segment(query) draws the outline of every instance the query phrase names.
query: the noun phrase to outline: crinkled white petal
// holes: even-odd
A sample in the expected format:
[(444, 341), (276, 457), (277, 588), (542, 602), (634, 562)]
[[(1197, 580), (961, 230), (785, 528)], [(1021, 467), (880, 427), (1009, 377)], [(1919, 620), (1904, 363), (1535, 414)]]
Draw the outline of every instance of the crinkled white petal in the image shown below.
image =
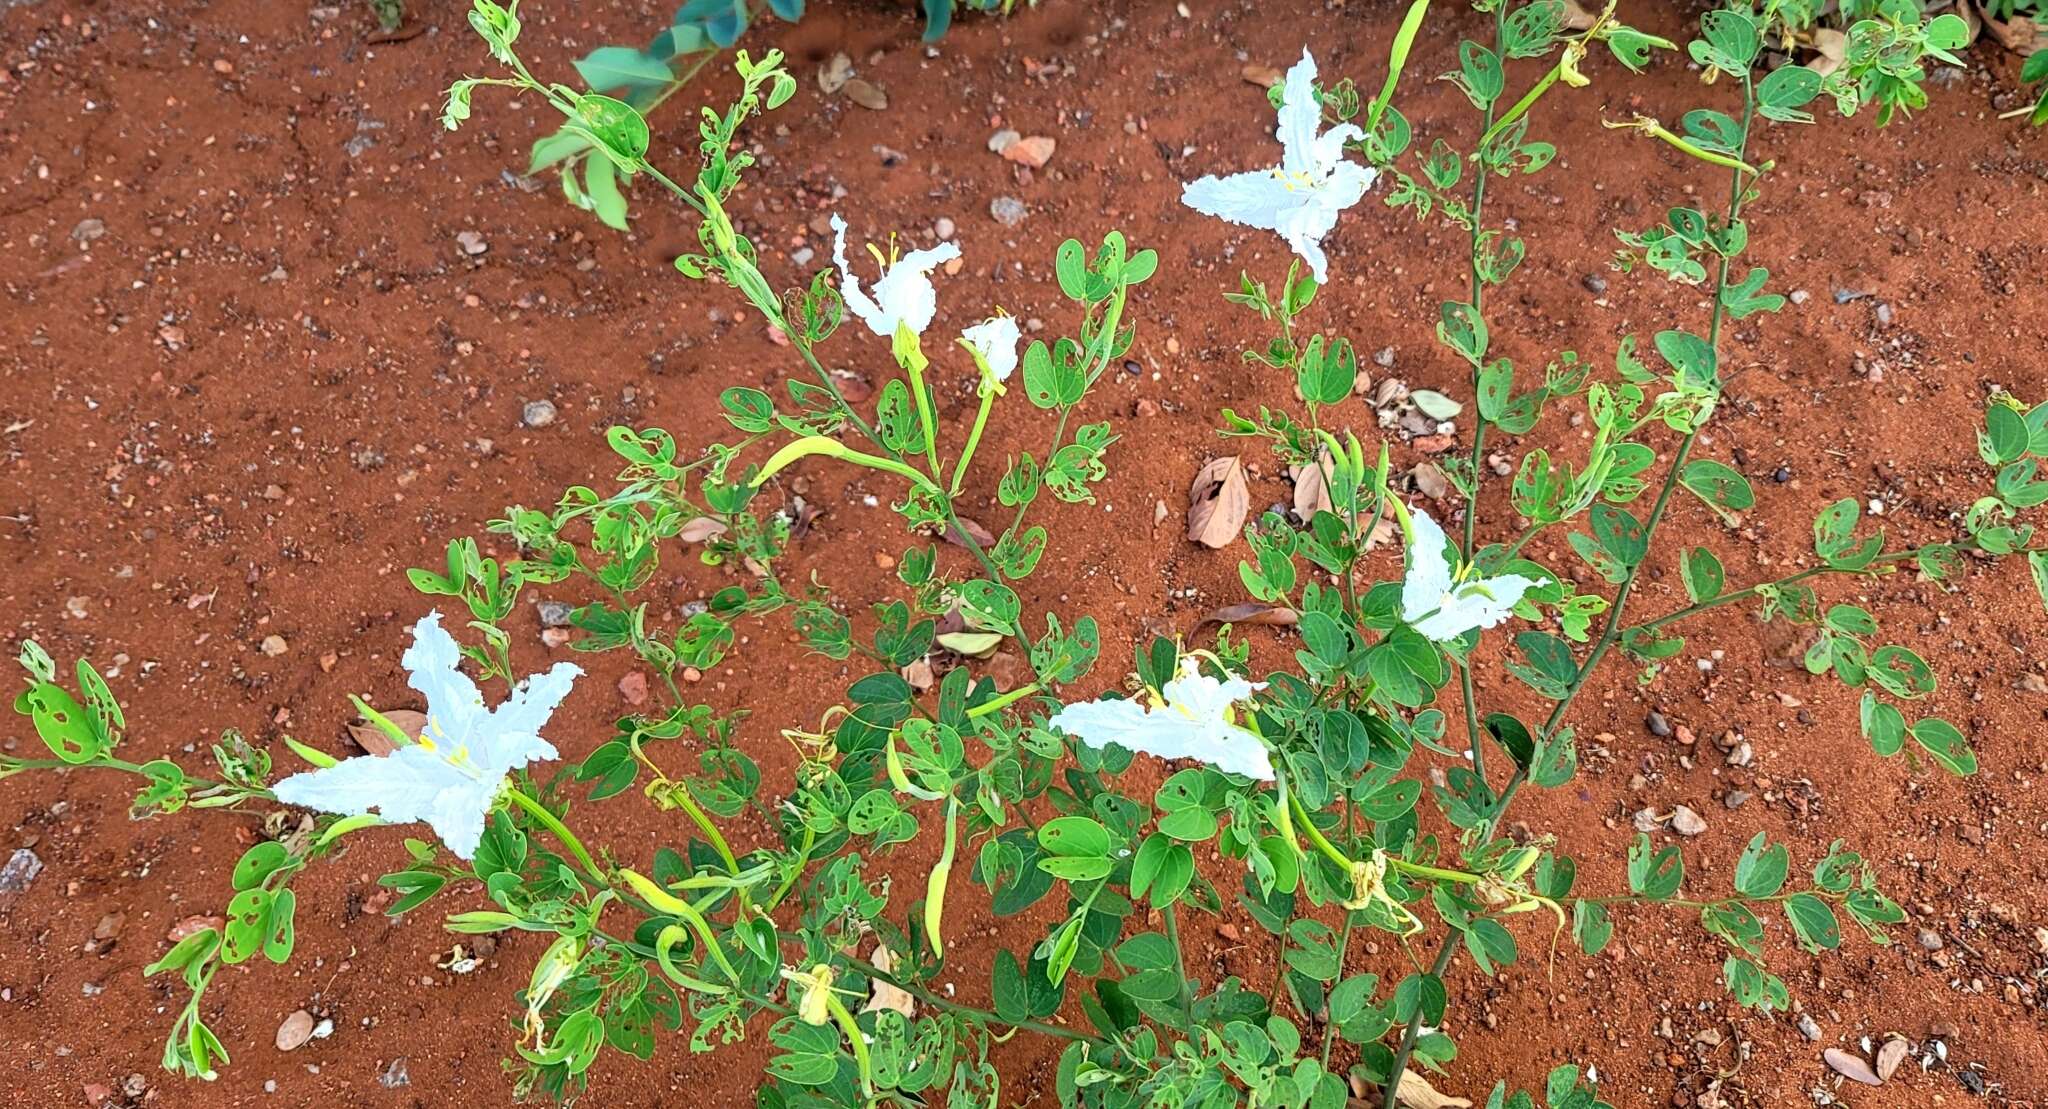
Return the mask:
[(469, 743), (481, 720), (488, 715), (478, 686), (460, 669), (461, 655), (456, 641), (441, 623), (441, 613), (433, 610), (420, 619), (412, 628), (413, 642), (401, 656), (401, 664), (409, 673), (408, 684), (426, 698), (430, 730), (437, 742), (450, 741), (457, 745)]
[(1199, 212), (1245, 226), (1268, 231), (1278, 230), (1281, 213), (1298, 203), (1295, 192), (1290, 189), (1287, 181), (1269, 169), (1223, 176), (1206, 176), (1184, 186), (1182, 202)]
[(1189, 656), (1181, 660), (1176, 677), (1167, 681), (1160, 692), (1170, 707), (1194, 719), (1224, 722), (1235, 704), (1250, 699), (1255, 692), (1264, 688), (1264, 683), (1255, 684), (1241, 678), (1233, 677), (1220, 681), (1201, 673), (1199, 659)]
[(463, 858), (471, 857), (477, 840), (468, 834), (469, 814), (473, 815), (480, 831), (482, 816), (491, 807), (503, 776), (479, 777), (453, 765), (422, 744), (403, 747), (386, 756), (363, 756), (342, 760), (335, 765), (289, 776), (275, 784), (272, 792), (281, 802), (321, 811), (349, 815), (375, 814), (390, 823), (427, 822), (450, 849)]
[(1021, 341), (1021, 332), (1016, 319), (1008, 316), (994, 316), (982, 323), (964, 329), (960, 335), (981, 355), (997, 382), (1006, 381), (1015, 370), (1019, 362), (1018, 346)]
[(1442, 528), (1423, 510), (1416, 508), (1409, 511), (1414, 534), (1406, 549), (1406, 568), (1402, 591), (1402, 617), (1411, 623), (1420, 620), (1441, 607), (1452, 586), (1452, 569), (1445, 555), (1447, 540)]
[(1313, 148), (1313, 161), (1316, 174), (1327, 176), (1341, 168), (1348, 166), (1364, 172), (1366, 185), (1374, 178), (1376, 172), (1368, 167), (1361, 166), (1344, 158), (1344, 144), (1364, 137), (1364, 131), (1351, 123), (1336, 126), (1316, 137)]
[(884, 317), (882, 310), (861, 288), (859, 280), (848, 263), (845, 248), (847, 224), (835, 213), (831, 218), (831, 226), (835, 234), (833, 256), (841, 277), (840, 294), (846, 309), (863, 322), (878, 335), (893, 336), (893, 327), (883, 327)]
[(845, 245), (847, 225), (836, 213), (830, 220), (835, 235), (833, 257), (841, 276), (840, 294), (848, 310), (880, 337), (893, 338), (900, 323), (919, 334), (930, 324), (936, 310), (936, 293), (928, 275), (939, 265), (960, 255), (958, 244), (948, 242), (929, 249), (910, 252), (889, 265), (874, 284), (872, 298), (862, 288), (847, 259)]
[(1163, 707), (1149, 707), (1134, 700), (1106, 699), (1064, 706), (1048, 723), (1096, 748), (1114, 743), (1132, 751), (1166, 759), (1194, 759), (1224, 772), (1268, 781), (1275, 778), (1269, 752), (1257, 735), (1228, 721), (1232, 707), (1263, 687), (1237, 678), (1221, 681), (1200, 674), (1194, 659), (1186, 659), (1177, 678), (1168, 682), (1162, 692), (1168, 703)]
[(1309, 173), (1316, 168), (1317, 135), (1321, 124), (1321, 108), (1314, 94), (1314, 85), (1318, 70), (1315, 61), (1305, 47), (1301, 59), (1290, 68), (1285, 77), (1276, 133), (1283, 149), (1282, 169), (1291, 174)]
[(574, 679), (583, 673), (575, 664), (563, 662), (556, 664), (544, 673), (532, 676), (491, 714), (489, 721), (472, 741), (471, 755), (484, 769), (501, 774), (535, 761), (549, 761), (560, 757), (556, 748), (538, 734), (570, 691)]
[(1407, 567), (1402, 590), (1402, 616), (1424, 637), (1439, 642), (1454, 639), (1475, 628), (1491, 628), (1504, 621), (1527, 591), (1541, 583), (1531, 578), (1511, 574), (1453, 584), (1453, 570), (1445, 554), (1447, 539), (1441, 527), (1422, 509), (1410, 510), (1414, 536), (1407, 548)]
[(1498, 625), (1509, 615), (1525, 593), (1540, 583), (1518, 575), (1503, 576), (1464, 583), (1451, 593), (1435, 613), (1415, 623), (1414, 628), (1427, 638), (1439, 642), (1455, 638), (1474, 628), (1489, 629)]

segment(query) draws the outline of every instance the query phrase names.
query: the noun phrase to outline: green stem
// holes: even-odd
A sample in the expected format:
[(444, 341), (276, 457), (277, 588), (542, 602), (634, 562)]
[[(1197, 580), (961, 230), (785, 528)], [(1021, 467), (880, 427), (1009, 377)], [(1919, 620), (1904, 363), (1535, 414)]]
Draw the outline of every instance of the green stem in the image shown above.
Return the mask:
[(1184, 1019), (1184, 1034), (1192, 1038), (1195, 1027), (1192, 998), (1182, 945), (1177, 925), (1177, 915), (1174, 906), (1170, 904), (1163, 909), (1167, 937), (1174, 949), (1177, 972), (1180, 980), (1178, 996)]
[(577, 836), (558, 818), (537, 800), (515, 787), (508, 787), (503, 795), (524, 810), (566, 846), (582, 865), (585, 871), (602, 889), (611, 886), (611, 878), (599, 865)]
[[(1472, 191), (1470, 235), (1468, 253), (1470, 301), (1475, 318), (1483, 321), (1485, 282), (1480, 263), (1483, 235), (1483, 217), (1487, 184), (1492, 175), (1482, 159), (1476, 167)], [(1462, 555), (1468, 559), (1473, 557), (1480, 488), (1484, 473), (1484, 451), (1487, 423), (1474, 404), (1475, 426), (1470, 457), (1471, 491), (1463, 527)], [(1482, 790), (1489, 790), (1485, 765), (1485, 745), (1481, 739), (1473, 677), (1469, 664), (1458, 666), (1461, 700), (1476, 779)], [(1497, 4), (1494, 11), (1494, 53), (1500, 54), (1504, 35), (1506, 2)], [(1498, 99), (1487, 103), (1482, 122), (1483, 133), (1492, 133)], [(1473, 394), (1478, 395), (1480, 367), (1474, 366)], [(1524, 99), (1532, 104), (1536, 92)], [(1477, 149), (1483, 150), (1485, 142), (1483, 137)]]
[(1032, 682), (1000, 695), (968, 710), (966, 714), (970, 719), (982, 717), (998, 711), (1023, 698), (1039, 691), (1041, 686), (1036, 682)]
[(991, 382), (985, 378), (980, 389), (979, 406), (961, 454), (956, 462), (953, 476), (948, 488), (949, 496), (956, 497), (960, 495), (962, 484), (970, 462), (982, 437), (992, 405), (995, 391)]

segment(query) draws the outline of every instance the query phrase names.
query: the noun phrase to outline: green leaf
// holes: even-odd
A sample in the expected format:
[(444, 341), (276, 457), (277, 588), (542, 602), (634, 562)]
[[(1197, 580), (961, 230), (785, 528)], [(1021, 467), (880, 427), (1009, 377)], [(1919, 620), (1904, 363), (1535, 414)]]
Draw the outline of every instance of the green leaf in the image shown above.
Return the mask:
[(1550, 700), (1563, 700), (1578, 672), (1569, 644), (1554, 635), (1538, 631), (1524, 631), (1515, 636), (1515, 645), (1527, 661), (1526, 665), (1509, 660), (1505, 664), (1512, 674)]
[(268, 933), (268, 917), (273, 898), (269, 892), (256, 888), (242, 890), (231, 899), (225, 911), (224, 937), (221, 952), (222, 961), (232, 965), (245, 961), (262, 949)]
[(1037, 838), (1041, 848), (1052, 855), (1071, 857), (1107, 857), (1112, 841), (1108, 832), (1097, 820), (1082, 816), (1064, 816), (1050, 820), (1039, 828)]
[(1654, 900), (1664, 900), (1674, 895), (1682, 885), (1684, 873), (1682, 854), (1674, 844), (1654, 849), (1647, 834), (1639, 833), (1630, 848), (1628, 860), (1628, 877), (1631, 891)]
[(1831, 565), (1844, 570), (1861, 570), (1882, 550), (1882, 532), (1859, 546), (1854, 539), (1854, 530), (1863, 510), (1856, 498), (1844, 498), (1832, 504), (1817, 516), (1814, 526), (1816, 552)]
[(1745, 898), (1758, 899), (1771, 897), (1781, 889), (1789, 873), (1789, 850), (1782, 844), (1768, 845), (1766, 833), (1758, 832), (1750, 841), (1738, 860), (1734, 881), (1736, 890)]
[(1394, 998), (1394, 1015), (1397, 1023), (1408, 1023), (1419, 1013), (1423, 1024), (1440, 1025), (1447, 1002), (1447, 992), (1443, 981), (1433, 974), (1410, 973), (1398, 984)]
[(284, 845), (275, 841), (263, 841), (249, 848), (241, 857), (234, 868), (231, 877), (232, 887), (239, 892), (259, 887), (274, 872), (289, 860), (289, 852)]
[(611, 159), (589, 159), (585, 166), (584, 191), (591, 210), (605, 225), (624, 232), (628, 227), (628, 204), (618, 186), (618, 171)]
[(1755, 505), (1755, 493), (1746, 477), (1725, 464), (1711, 459), (1694, 459), (1682, 470), (1681, 485), (1697, 495), (1725, 519), (1729, 519), (1729, 513), (1747, 510)]
[(1956, 727), (1941, 719), (1930, 717), (1919, 721), (1912, 726), (1911, 733), (1916, 742), (1938, 763), (1954, 775), (1963, 776), (1974, 774), (1977, 768), (1977, 760), (1966, 739)]
[(1800, 65), (1786, 65), (1774, 70), (1756, 84), (1755, 93), (1760, 113), (1768, 118), (1782, 122), (1808, 123), (1814, 118), (1808, 113), (1801, 110), (1822, 92), (1823, 79), (1815, 69)]
[(1695, 547), (1688, 551), (1681, 564), (1681, 573), (1685, 589), (1693, 603), (1699, 604), (1707, 602), (1719, 597), (1725, 583), (1725, 572), (1719, 559), (1706, 547)]
[(263, 954), (274, 964), (283, 964), (288, 961), (295, 944), (295, 895), (290, 888), (281, 888), (273, 894), (262, 947)]
[[(1761, 267), (1753, 267), (1742, 281), (1731, 283), (1722, 290), (1721, 304), (1730, 317), (1738, 320), (1761, 311), (1778, 312), (1786, 303), (1786, 298), (1778, 294), (1762, 294), (1760, 290), (1768, 277), (1768, 271)], [(1802, 66), (1783, 66), (1778, 72), (1792, 71), (1813, 72)]]
[(1865, 691), (1860, 704), (1861, 732), (1871, 744), (1874, 751), (1882, 757), (1893, 757), (1903, 749), (1907, 731), (1903, 716), (1897, 708), (1878, 699), (1874, 691)]
[(2027, 559), (2032, 578), (2045, 607), (2048, 607), (2048, 550), (2028, 551)]
[(1826, 901), (1812, 894), (1803, 892), (1794, 894), (1784, 902), (1785, 913), (1800, 944), (1810, 952), (1835, 949), (1839, 946), (1842, 938), (1838, 922), (1831, 908)]
[(2024, 416), (2008, 405), (1994, 401), (1986, 409), (1986, 428), (1980, 437), (1980, 450), (1986, 462), (1992, 465), (2001, 465), (2015, 461), (2028, 453), (2031, 442), (2031, 433)]
[(1572, 929), (1574, 938), (1583, 952), (1589, 956), (1598, 955), (1610, 941), (1614, 930), (1608, 911), (1603, 905), (1591, 901), (1581, 900), (1575, 903)]
[(1740, 1005), (1767, 1011), (1789, 1008), (1790, 1003), (1789, 993), (1782, 980), (1746, 959), (1731, 954), (1724, 964), (1724, 978), (1729, 989)]

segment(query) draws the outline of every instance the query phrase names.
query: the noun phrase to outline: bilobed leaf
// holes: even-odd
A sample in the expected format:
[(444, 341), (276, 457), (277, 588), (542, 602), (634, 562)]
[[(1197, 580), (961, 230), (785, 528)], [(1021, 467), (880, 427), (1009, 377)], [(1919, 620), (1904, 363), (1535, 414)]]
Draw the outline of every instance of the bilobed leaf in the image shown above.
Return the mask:
[(1679, 850), (1674, 844), (1654, 849), (1647, 834), (1639, 833), (1630, 848), (1628, 860), (1628, 877), (1631, 891), (1654, 900), (1662, 900), (1670, 897), (1678, 891), (1683, 881), (1683, 860)]
[(1822, 899), (1810, 893), (1796, 893), (1785, 901), (1785, 912), (1799, 943), (1809, 951), (1833, 950), (1840, 945), (1841, 935), (1838, 922), (1830, 906)]
[(1931, 717), (1916, 722), (1910, 730), (1914, 739), (1935, 761), (1952, 773), (1962, 777), (1974, 774), (1977, 768), (1977, 760), (1966, 739), (1956, 727), (1941, 719)]
[(1782, 888), (1789, 871), (1789, 850), (1782, 844), (1768, 844), (1766, 833), (1757, 832), (1738, 859), (1735, 877), (1736, 891), (1746, 898), (1759, 899), (1773, 896)]
[(1706, 547), (1694, 547), (1687, 552), (1681, 564), (1681, 572), (1684, 586), (1691, 600), (1697, 605), (1714, 599), (1720, 595), (1725, 581), (1725, 572), (1719, 559)]
[(1697, 495), (1726, 520), (1730, 513), (1747, 510), (1755, 505), (1754, 492), (1748, 480), (1741, 474), (1725, 464), (1711, 459), (1696, 459), (1689, 462), (1682, 471), (1681, 483), (1689, 490)]

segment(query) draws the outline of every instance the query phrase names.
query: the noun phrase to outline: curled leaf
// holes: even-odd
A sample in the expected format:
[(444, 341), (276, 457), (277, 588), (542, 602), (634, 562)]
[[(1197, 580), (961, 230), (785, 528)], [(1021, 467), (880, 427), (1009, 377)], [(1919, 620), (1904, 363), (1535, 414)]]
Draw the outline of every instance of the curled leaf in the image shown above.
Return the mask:
[(1190, 540), (1215, 549), (1227, 546), (1241, 533), (1249, 510), (1249, 493), (1242, 466), (1237, 456), (1224, 456), (1211, 461), (1198, 472), (1190, 488), (1190, 503), (1187, 534)]
[[(374, 756), (390, 755), (398, 747), (383, 728), (376, 723), (364, 718), (347, 726), (350, 737), (366, 754)], [(422, 711), (408, 709), (384, 711), (384, 718), (404, 731), (406, 735), (416, 738), (425, 730), (427, 719)]]
[[(910, 994), (898, 987), (877, 977), (871, 977), (870, 982), (870, 996), (861, 1011), (865, 1013), (892, 1010), (899, 1012), (907, 1019), (915, 1019), (915, 1000)], [(885, 973), (892, 973), (894, 969), (894, 954), (885, 946), (877, 946), (871, 961), (874, 966)]]
[(1212, 624), (1280, 626), (1296, 626), (1300, 615), (1291, 608), (1255, 602), (1245, 602), (1219, 608), (1205, 615), (1193, 630), (1197, 632)]

